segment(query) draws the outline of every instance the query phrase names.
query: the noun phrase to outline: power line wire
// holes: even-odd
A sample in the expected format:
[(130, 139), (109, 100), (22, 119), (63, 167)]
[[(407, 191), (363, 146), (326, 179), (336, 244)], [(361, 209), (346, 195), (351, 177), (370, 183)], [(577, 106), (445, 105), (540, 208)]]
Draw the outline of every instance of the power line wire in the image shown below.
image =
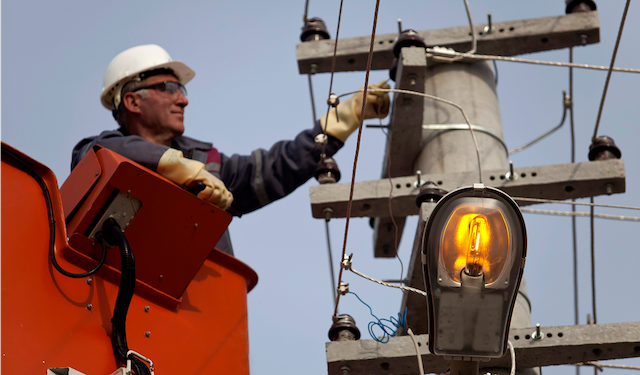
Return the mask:
[(525, 201), (543, 203), (552, 203), (563, 204), (578, 205), (600, 207), (624, 209), (640, 210), (640, 207), (625, 206), (617, 205), (599, 204), (593, 203), (575, 202), (571, 202), (559, 200), (544, 199), (523, 197), (512, 197), (513, 200), (520, 201)]
[(604, 104), (607, 91), (613, 67), (617, 53), (626, 17), (630, 3), (630, 0), (627, 0), (621, 21), (615, 45), (607, 75), (601, 101), (599, 108), (592, 140), (596, 140), (599, 125)]
[[(442, 55), (446, 55), (458, 56), (474, 60), (494, 60), (542, 65), (564, 67), (571, 67), (584, 69), (599, 70), (605, 71), (609, 70), (609, 67), (595, 65), (547, 61), (518, 58), (493, 55), (488, 55), (470, 54), (458, 52), (451, 50), (427, 48), (427, 56), (439, 60), (448, 61), (448, 57)], [(610, 70), (618, 72), (640, 73), (640, 69), (614, 67)]]
[[(589, 216), (592, 214), (589, 212), (563, 211), (558, 211), (538, 209), (525, 208), (521, 208), (520, 210), (527, 213), (542, 214), (552, 215), (567, 216), (577, 217), (578, 216)], [(627, 221), (636, 221), (640, 222), (640, 217), (634, 217), (615, 215), (602, 214), (594, 213), (594, 217), (599, 218), (616, 220)]]
[[(370, 45), (370, 50), (368, 55), (363, 93), (363, 101), (362, 105), (356, 145), (350, 190), (350, 193), (347, 208), (344, 239), (342, 253), (342, 258), (344, 258), (346, 248), (351, 208), (352, 205), (356, 171), (363, 126), (364, 116), (367, 100), (367, 95), (369, 76), (371, 66), (377, 22), (380, 0), (377, 0), (375, 10)], [(336, 300), (334, 315), (336, 317), (340, 298), (340, 294), (338, 294)], [(342, 279), (342, 266), (340, 269), (338, 280), (338, 284), (339, 286)], [(335, 60), (335, 49), (334, 51), (334, 64)], [(342, 8), (342, 0), (341, 1), (341, 10)]]

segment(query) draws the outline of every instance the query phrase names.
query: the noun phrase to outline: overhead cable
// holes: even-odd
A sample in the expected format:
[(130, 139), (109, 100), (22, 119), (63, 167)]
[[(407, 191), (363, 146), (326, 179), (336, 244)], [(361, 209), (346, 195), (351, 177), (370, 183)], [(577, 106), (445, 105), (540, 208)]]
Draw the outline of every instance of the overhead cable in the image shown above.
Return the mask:
[(311, 105), (312, 111), (312, 115), (313, 119), (312, 120), (314, 124), (317, 119), (314, 97), (312, 82), (312, 73), (308, 73), (308, 82), (310, 94)]
[[(572, 204), (572, 213), (574, 213), (571, 219), (572, 225), (572, 241), (574, 288), (574, 324), (579, 325), (579, 301), (578, 278), (578, 265), (577, 232), (577, 226), (575, 212), (576, 214), (576, 206)], [(575, 163), (575, 134), (574, 117), (573, 94), (573, 67), (569, 67), (569, 96), (571, 100), (569, 111), (570, 111), (571, 158), (571, 164)], [(573, 64), (573, 47), (569, 47), (569, 62)], [(580, 375), (580, 367), (576, 365), (576, 375)], [(572, 199), (572, 203), (577, 200)]]
[[(588, 212), (564, 211), (558, 211), (538, 209), (524, 208), (519, 209), (523, 212), (538, 214), (556, 215), (563, 216), (570, 216), (574, 217), (581, 216), (588, 216), (592, 215)], [(626, 216), (614, 215), (602, 214), (594, 213), (594, 217), (599, 218), (616, 220), (627, 221), (635, 221), (640, 222), (640, 217), (630, 217)]]
[(628, 10), (630, 4), (630, 0), (627, 0), (621, 21), (615, 45), (607, 75), (603, 92), (599, 108), (592, 140), (595, 141), (597, 134), (602, 112), (607, 91), (610, 79), (621, 37)]
[(596, 307), (596, 291), (595, 268), (595, 232), (594, 209), (594, 197), (590, 197), (590, 203), (592, 204), (590, 208), (590, 245), (591, 264), (592, 298), (592, 306), (593, 320), (593, 324), (597, 324)]
[[(571, 67), (585, 69), (608, 71), (610, 67), (585, 64), (559, 62), (536, 60), (510, 57), (493, 55), (484, 55), (463, 53), (450, 50), (427, 48), (427, 56), (439, 60), (448, 61), (449, 57), (446, 55), (457, 56), (474, 60), (493, 60), (513, 62), (552, 66), (567, 67)], [(640, 69), (614, 67), (610, 70), (618, 72), (640, 73)]]
[[(330, 80), (329, 93), (328, 97), (331, 97), (332, 91), (333, 80), (335, 72), (335, 68), (337, 52), (337, 48), (339, 39), (339, 34), (341, 19), (343, 4), (343, 0), (341, 0), (340, 4), (338, 22), (337, 21), (336, 37), (334, 45), (334, 51), (332, 61)], [(326, 135), (327, 122), (326, 121), (323, 128), (322, 126), (323, 133)], [(331, 103), (328, 103), (328, 107), (327, 112), (328, 113), (331, 107)], [(328, 115), (326, 120), (328, 122)]]
[(591, 203), (577, 202), (573, 202), (558, 200), (545, 199), (522, 197), (512, 197), (513, 200), (518, 201), (525, 201), (543, 203), (552, 203), (563, 204), (578, 205), (600, 207), (624, 209), (640, 210), (640, 207), (625, 206), (615, 205), (601, 204)]
[[(350, 188), (350, 193), (347, 208), (344, 239), (342, 253), (342, 259), (345, 256), (351, 208), (352, 205), (356, 171), (359, 152), (362, 134), (364, 115), (367, 102), (367, 95), (369, 76), (371, 66), (377, 22), (380, 0), (377, 0), (375, 10), (370, 45), (370, 50), (368, 55), (363, 93), (363, 101), (361, 111), (360, 122), (358, 132), (351, 183)], [(338, 294), (336, 300), (334, 312), (334, 316), (337, 316), (338, 305), (340, 298), (340, 294)], [(340, 285), (342, 278), (342, 266), (340, 269), (337, 285)], [(334, 50), (333, 64), (335, 64), (336, 51)], [(332, 65), (332, 77), (334, 67)], [(341, 1), (341, 10), (342, 8), (342, 0)]]
[(331, 281), (331, 287), (333, 299), (334, 301), (337, 298), (335, 284), (336, 281), (333, 267), (334, 267), (332, 252), (330, 237), (330, 232), (329, 223), (331, 216), (331, 212), (325, 209), (325, 225), (327, 245), (329, 265)]

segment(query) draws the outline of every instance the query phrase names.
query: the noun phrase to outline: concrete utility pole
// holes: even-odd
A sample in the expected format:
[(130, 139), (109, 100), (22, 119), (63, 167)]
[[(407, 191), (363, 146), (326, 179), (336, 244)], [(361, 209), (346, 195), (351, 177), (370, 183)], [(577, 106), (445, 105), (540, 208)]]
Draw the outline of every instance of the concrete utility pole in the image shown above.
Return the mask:
[[(426, 93), (456, 103), (462, 107), (475, 130), (483, 170), (508, 170), (508, 151), (503, 140), (503, 131), (493, 69), (489, 61), (470, 63), (455, 63), (434, 65), (427, 68)], [(475, 146), (466, 121), (458, 109), (448, 104), (427, 99), (424, 106), (422, 144), (422, 149), (415, 162), (412, 170), (420, 170), (427, 176), (437, 174), (445, 174), (467, 172), (478, 173), (478, 161)], [(426, 309), (425, 299), (418, 295), (404, 293), (403, 307), (411, 307), (408, 316), (412, 317), (408, 324), (416, 333), (427, 333), (426, 319), (420, 319)], [(513, 328), (531, 327), (530, 308), (526, 291), (526, 283), (523, 277), (511, 324)], [(417, 259), (412, 259), (411, 278), (418, 276), (417, 285), (424, 288)], [(417, 255), (420, 251), (422, 229), (419, 225), (413, 252)], [(473, 182), (479, 182), (477, 176)]]
[[(374, 256), (395, 257), (396, 234), (389, 217), (388, 200), (391, 192), (393, 213), (401, 236), (405, 215), (421, 214), (408, 272), (409, 286), (423, 290), (420, 254), (422, 229), (430, 213), (425, 207), (418, 209), (414, 203), (418, 190), (416, 171), (422, 171), (421, 182), (434, 181), (440, 189), (450, 190), (478, 182), (478, 164), (475, 147), (467, 124), (458, 109), (447, 104), (413, 95), (396, 94), (389, 129), (389, 136), (382, 176), (392, 178), (394, 188), (390, 192), (388, 179), (356, 183), (351, 216), (375, 216)], [(575, 164), (522, 168), (509, 175), (508, 152), (504, 140), (493, 70), (489, 62), (463, 61), (437, 64), (427, 60), (424, 48), (406, 47), (401, 49), (396, 76), (396, 88), (421, 92), (454, 102), (463, 108), (476, 133), (483, 172), (483, 182), (517, 196), (562, 199), (624, 192), (624, 168), (621, 160)], [(599, 42), (599, 25), (596, 11), (553, 17), (497, 23), (492, 24), (496, 32), (486, 34), (484, 24), (473, 25), (478, 36), (477, 53), (507, 56)], [(401, 337), (384, 344), (366, 340), (327, 343), (329, 374), (340, 374), (344, 366), (363, 373), (415, 373), (415, 357), (409, 357), (405, 338)], [(347, 184), (331, 184), (311, 187), (311, 202), (314, 217), (323, 217), (322, 212), (327, 206), (333, 209), (333, 217), (345, 217), (349, 189)], [(328, 71), (333, 53), (334, 40), (298, 44), (298, 61), (301, 74), (307, 72), (313, 63), (319, 72)], [(336, 67), (338, 71), (363, 70), (364, 51), (368, 51), (369, 37), (340, 40)], [(467, 50), (469, 45), (468, 26), (447, 29), (420, 31), (428, 46), (448, 46), (460, 51)], [(428, 324), (425, 298), (413, 293), (405, 293), (401, 309), (408, 308), (408, 325), (416, 333), (427, 334)], [(511, 332), (531, 331), (530, 307), (523, 278), (511, 324)], [(394, 34), (376, 36), (373, 69), (388, 69), (391, 64)], [(425, 372), (443, 372), (442, 364), (431, 355), (425, 361)], [(536, 367), (544, 361), (524, 357), (518, 352), (518, 358), (525, 367)], [(426, 335), (420, 335), (422, 354), (428, 355)], [(473, 372), (460, 364), (450, 368), (460, 373)], [(489, 365), (503, 367), (503, 361), (494, 361)], [(386, 161), (390, 154), (391, 166), (388, 174)], [(582, 343), (564, 341), (564, 347)]]

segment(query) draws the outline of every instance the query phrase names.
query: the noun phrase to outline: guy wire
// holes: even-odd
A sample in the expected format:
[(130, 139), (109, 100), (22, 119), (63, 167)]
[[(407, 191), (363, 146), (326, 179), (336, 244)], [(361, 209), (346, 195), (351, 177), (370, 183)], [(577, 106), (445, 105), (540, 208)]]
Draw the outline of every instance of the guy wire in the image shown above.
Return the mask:
[[(370, 50), (368, 55), (363, 94), (363, 100), (360, 118), (360, 125), (359, 125), (354, 162), (350, 190), (350, 194), (347, 208), (346, 217), (345, 232), (342, 252), (341, 263), (346, 251), (347, 239), (351, 208), (352, 205), (354, 188), (357, 163), (360, 145), (363, 126), (364, 116), (366, 106), (369, 75), (371, 66), (378, 14), (380, 0), (376, 0), (376, 4), (373, 23), (370, 46)], [(338, 294), (336, 300), (334, 316), (337, 316), (337, 311), (340, 298), (340, 294)], [(342, 276), (342, 266), (340, 268), (337, 287), (340, 285)], [(334, 52), (334, 65), (335, 63), (335, 50)]]
[(621, 37), (628, 9), (630, 4), (630, 0), (627, 0), (621, 21), (617, 37), (608, 72), (606, 79), (602, 97), (598, 112), (597, 118), (593, 135), (592, 140), (595, 141), (597, 134), (606, 95), (610, 79)]

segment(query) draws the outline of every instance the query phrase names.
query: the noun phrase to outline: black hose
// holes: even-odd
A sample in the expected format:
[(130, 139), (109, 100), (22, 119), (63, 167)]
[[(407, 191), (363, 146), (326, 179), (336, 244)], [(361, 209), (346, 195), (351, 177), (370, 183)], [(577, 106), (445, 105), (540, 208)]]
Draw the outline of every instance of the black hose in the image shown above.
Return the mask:
[[(112, 331), (111, 340), (115, 358), (125, 365), (127, 361), (128, 346), (126, 338), (126, 318), (129, 306), (133, 296), (136, 282), (135, 269), (135, 262), (134, 255), (125, 236), (116, 220), (110, 218), (104, 222), (102, 230), (105, 238), (110, 243), (118, 246), (120, 250), (122, 267), (120, 283), (112, 319)], [(149, 368), (138, 358), (131, 356), (132, 366), (135, 374), (143, 375), (150, 374)]]
[(3, 147), (2, 152), (3, 156), (7, 156), (20, 165), (24, 171), (28, 173), (39, 184), (44, 196), (48, 215), (50, 232), (49, 247), (50, 256), (52, 263), (56, 270), (65, 276), (73, 278), (82, 278), (90, 276), (97, 272), (102, 266), (106, 258), (106, 246), (104, 242), (102, 242), (103, 248), (101, 259), (94, 269), (87, 272), (78, 274), (69, 272), (63, 269), (57, 262), (55, 254), (55, 222), (50, 193), (44, 180), (36, 170), (8, 149)]

